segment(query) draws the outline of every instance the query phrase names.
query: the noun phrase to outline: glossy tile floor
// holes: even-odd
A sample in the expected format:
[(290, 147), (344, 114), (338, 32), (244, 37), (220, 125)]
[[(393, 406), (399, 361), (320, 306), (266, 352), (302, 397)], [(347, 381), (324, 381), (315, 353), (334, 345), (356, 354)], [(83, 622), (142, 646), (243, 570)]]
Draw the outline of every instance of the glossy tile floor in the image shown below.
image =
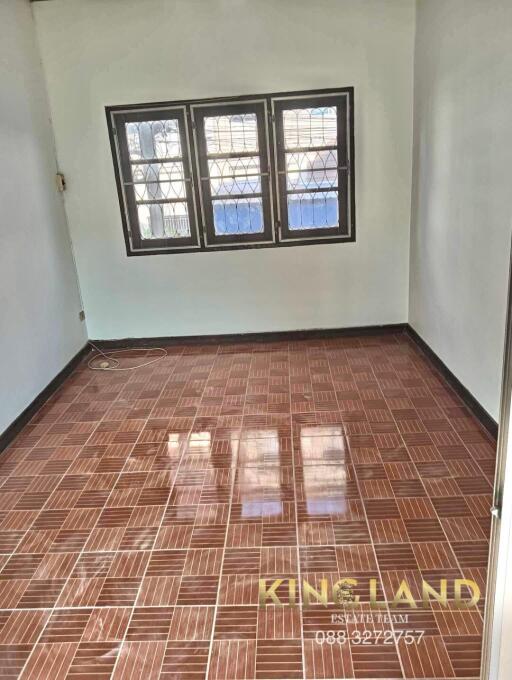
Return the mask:
[[(274, 680), (344, 678), (477, 678), (479, 669), (483, 606), (461, 611), (454, 607), (452, 579), (463, 575), (485, 585), (495, 447), (463, 405), (405, 335), (280, 343), (171, 347), (166, 359), (140, 370), (95, 373), (82, 364), (0, 458), (0, 678), (59, 679)], [(438, 586), (440, 577), (449, 579), (447, 608), (433, 601), (426, 609), (400, 606), (408, 622), (378, 623), (369, 606), (369, 578), (376, 578), (379, 600), (391, 598), (402, 579), (406, 579), (415, 598), (422, 578)], [(329, 590), (328, 605), (288, 606), (289, 579), (304, 580), (320, 591), (322, 577), (333, 583), (343, 576), (358, 579), (352, 593), (361, 599), (355, 610)], [(259, 578), (285, 579), (275, 592), (285, 606), (258, 606)], [(396, 634), (411, 629), (425, 633), (411, 644)], [(394, 630), (396, 637), (386, 638), (385, 629)], [(141, 361), (139, 352), (127, 362)]]

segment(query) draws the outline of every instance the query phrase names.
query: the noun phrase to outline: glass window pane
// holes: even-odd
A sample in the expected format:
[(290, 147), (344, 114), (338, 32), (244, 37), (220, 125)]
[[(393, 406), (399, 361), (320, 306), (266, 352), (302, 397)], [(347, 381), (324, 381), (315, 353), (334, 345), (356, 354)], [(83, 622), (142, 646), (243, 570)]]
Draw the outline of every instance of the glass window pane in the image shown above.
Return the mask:
[(337, 150), (334, 149), (330, 150), (309, 151), (291, 152), (285, 153), (286, 165), (287, 171), (301, 170), (320, 169), (334, 167), (336, 168), (338, 163)]
[(254, 152), (258, 151), (257, 117), (255, 113), (247, 113), (249, 114), (231, 115), (212, 116), (204, 118), (204, 130), (208, 154), (246, 152)]
[(246, 193), (250, 194), (261, 192), (260, 162), (257, 156), (248, 157), (210, 160), (208, 162), (211, 190), (213, 196)]
[(238, 198), (236, 199), (227, 199), (213, 200), (214, 225), (216, 235), (239, 234), (263, 233), (263, 211), (261, 198)]
[(288, 226), (290, 230), (317, 229), (336, 227), (339, 225), (338, 207), (338, 191), (326, 192), (291, 194), (287, 196), (288, 212)]
[(132, 174), (136, 201), (147, 200), (181, 198), (186, 198), (186, 191), (184, 177), (183, 162), (175, 162), (173, 163), (137, 164), (132, 164)]
[(191, 234), (188, 210), (188, 206), (186, 202), (175, 202), (177, 203), (153, 204), (143, 204), (137, 206), (141, 238), (144, 239), (167, 238), (181, 238), (190, 237)]
[(337, 146), (337, 107), (323, 107), (283, 110), (283, 127), (285, 148), (305, 148), (313, 146)]
[(131, 122), (125, 124), (130, 160), (135, 160), (159, 158), (181, 157), (181, 143), (179, 131), (179, 122), (175, 119), (170, 120)]
[(285, 157), (287, 176), (287, 189), (332, 188), (336, 188), (338, 183), (337, 154), (337, 150), (322, 150), (311, 152), (296, 152), (286, 153)]
[(287, 175), (287, 189), (292, 190), (298, 189), (302, 190), (315, 189), (333, 189), (337, 188), (338, 176), (337, 169), (331, 170), (313, 170), (301, 172), (295, 172)]

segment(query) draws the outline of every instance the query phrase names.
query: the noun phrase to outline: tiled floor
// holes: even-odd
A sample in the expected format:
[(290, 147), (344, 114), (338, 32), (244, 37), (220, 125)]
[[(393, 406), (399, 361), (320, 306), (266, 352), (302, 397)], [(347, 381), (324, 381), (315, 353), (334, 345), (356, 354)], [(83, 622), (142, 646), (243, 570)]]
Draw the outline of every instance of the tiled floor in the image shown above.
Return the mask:
[[(284, 343), (172, 347), (166, 359), (141, 370), (111, 373), (92, 372), (83, 364), (0, 458), (0, 678), (60, 679), (267, 680), (346, 678), (473, 678), (478, 677), (483, 607), (458, 611), (454, 606), (452, 579), (463, 575), (485, 586), (494, 446), (453, 393), (404, 335)], [(423, 578), (439, 587), (439, 578), (449, 578), (449, 606), (434, 603), (414, 611), (402, 606), (398, 613), (410, 616), (408, 622), (374, 623), (389, 610), (372, 611), (369, 606), (369, 578), (376, 578), (378, 597), (391, 599), (401, 580), (406, 579), (416, 597)], [(360, 603), (353, 611), (329, 591), (329, 605), (288, 606), (289, 578), (321, 588), (320, 577), (331, 583), (342, 577), (356, 578)], [(258, 578), (285, 579), (275, 592), (286, 606), (258, 606)], [(422, 641), (388, 640), (379, 629), (424, 631)], [(375, 622), (360, 623), (360, 617), (372, 615)], [(370, 630), (364, 645), (357, 636)]]

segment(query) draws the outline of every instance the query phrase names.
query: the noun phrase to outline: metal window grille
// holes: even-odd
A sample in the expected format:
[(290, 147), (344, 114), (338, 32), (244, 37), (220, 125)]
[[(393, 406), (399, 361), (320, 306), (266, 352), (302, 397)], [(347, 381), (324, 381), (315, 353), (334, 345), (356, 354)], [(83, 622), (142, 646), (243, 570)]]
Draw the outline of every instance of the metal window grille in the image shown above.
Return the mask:
[(353, 89), (347, 88), (341, 90), (274, 94), (211, 100), (106, 108), (127, 251), (129, 255), (232, 248), (269, 247), (355, 240)]

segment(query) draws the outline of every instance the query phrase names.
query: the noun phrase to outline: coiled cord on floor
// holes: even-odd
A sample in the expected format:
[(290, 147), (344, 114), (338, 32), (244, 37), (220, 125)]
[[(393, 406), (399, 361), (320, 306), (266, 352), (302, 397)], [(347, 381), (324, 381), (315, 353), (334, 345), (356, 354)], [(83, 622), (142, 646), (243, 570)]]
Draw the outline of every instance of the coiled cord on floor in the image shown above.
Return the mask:
[[(127, 371), (145, 367), (158, 361), (167, 356), (167, 352), (166, 349), (160, 347), (152, 348), (136, 348), (111, 350), (104, 352), (93, 343), (90, 340), (89, 343), (96, 352), (99, 353), (91, 357), (87, 365), (91, 370), (108, 371)], [(132, 352), (138, 349), (144, 349), (147, 351), (158, 351), (163, 353), (146, 362), (133, 366), (124, 367), (120, 366), (120, 360), (112, 355), (121, 353)], [(99, 365), (93, 365), (94, 361), (98, 360), (98, 354), (102, 356), (107, 360)]]

